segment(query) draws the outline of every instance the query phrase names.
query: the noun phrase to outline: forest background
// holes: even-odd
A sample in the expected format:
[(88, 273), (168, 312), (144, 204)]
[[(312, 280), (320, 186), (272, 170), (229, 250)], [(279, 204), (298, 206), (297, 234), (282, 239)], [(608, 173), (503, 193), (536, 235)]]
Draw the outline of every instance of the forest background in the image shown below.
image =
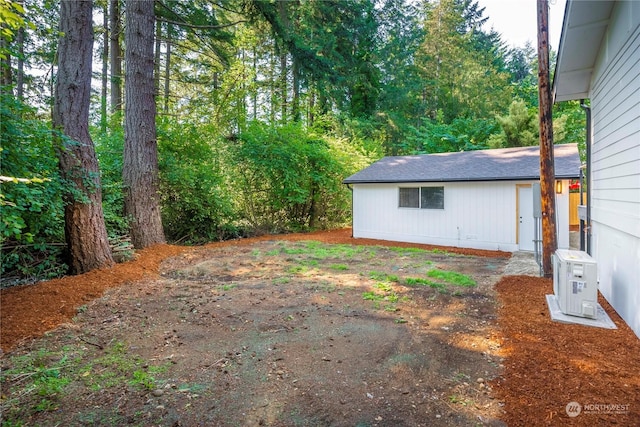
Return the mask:
[[(529, 44), (509, 48), (497, 32), (485, 29), (484, 9), (475, 0), (351, 0), (347, 1), (163, 0), (151, 2), (155, 17), (153, 33), (145, 36), (153, 42), (153, 68), (155, 136), (152, 149), (157, 151), (157, 193), (163, 234), (172, 243), (193, 244), (265, 233), (310, 230), (348, 225), (351, 213), (349, 190), (341, 183), (344, 178), (384, 156), (538, 145), (537, 51)], [(48, 0), (0, 0), (0, 173), (3, 187), (0, 194), (1, 286), (60, 276), (74, 271), (68, 233), (76, 225), (65, 212), (72, 201), (91, 205), (90, 194), (99, 194), (110, 249), (117, 261), (131, 255), (135, 219), (126, 208), (127, 176), (142, 169), (125, 161), (127, 101), (133, 105), (139, 92), (131, 79), (127, 87), (127, 59), (126, 17), (135, 1), (94, 0), (89, 25), (93, 31), (91, 92), (88, 124), (90, 149), (95, 149), (100, 172), (70, 179), (61, 159), (67, 147), (55, 125), (56, 86), (63, 64), (60, 2)], [(584, 114), (577, 101), (554, 105), (554, 143), (585, 143)]]

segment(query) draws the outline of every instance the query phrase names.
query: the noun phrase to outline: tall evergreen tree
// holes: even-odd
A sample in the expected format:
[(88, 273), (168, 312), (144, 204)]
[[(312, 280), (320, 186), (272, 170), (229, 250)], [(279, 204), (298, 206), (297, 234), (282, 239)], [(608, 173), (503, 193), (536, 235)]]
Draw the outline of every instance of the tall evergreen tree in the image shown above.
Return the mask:
[(58, 65), (53, 112), (53, 127), (59, 134), (57, 140), (57, 151), (62, 179), (71, 187), (65, 195), (65, 233), (72, 272), (78, 274), (94, 269), (110, 266), (113, 262), (104, 221), (102, 208), (100, 175), (94, 147), (88, 129), (91, 83), (93, 34), (92, 23), (92, 1), (62, 1), (60, 5), (60, 30), (61, 36), (58, 47)]
[(154, 0), (138, 0), (127, 3), (126, 15), (125, 50), (126, 73), (125, 80), (125, 141), (123, 163), (123, 180), (125, 187), (125, 212), (130, 218), (131, 239), (135, 248), (143, 248), (165, 241), (161, 218), (158, 173), (158, 158), (155, 119), (156, 115), (155, 92), (153, 73), (154, 67), (154, 27), (155, 21)]

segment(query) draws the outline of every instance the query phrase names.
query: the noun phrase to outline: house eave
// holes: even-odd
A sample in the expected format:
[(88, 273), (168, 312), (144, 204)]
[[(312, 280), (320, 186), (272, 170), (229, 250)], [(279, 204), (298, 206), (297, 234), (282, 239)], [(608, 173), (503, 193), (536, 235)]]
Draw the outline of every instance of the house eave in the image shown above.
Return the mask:
[(553, 83), (553, 96), (554, 102), (583, 99), (589, 98), (590, 86), (599, 48), (605, 36), (614, 2), (603, 0), (592, 1), (576, 0), (567, 0)]
[[(513, 177), (503, 178), (505, 177), (470, 179), (466, 178), (456, 179), (423, 179), (401, 180), (342, 180), (343, 184), (401, 184), (424, 183), (453, 183), (476, 182), (504, 182), (527, 181), (540, 181), (540, 176), (524, 176), (522, 177)], [(558, 180), (563, 179), (579, 179), (579, 173), (574, 174), (559, 174), (554, 177)]]

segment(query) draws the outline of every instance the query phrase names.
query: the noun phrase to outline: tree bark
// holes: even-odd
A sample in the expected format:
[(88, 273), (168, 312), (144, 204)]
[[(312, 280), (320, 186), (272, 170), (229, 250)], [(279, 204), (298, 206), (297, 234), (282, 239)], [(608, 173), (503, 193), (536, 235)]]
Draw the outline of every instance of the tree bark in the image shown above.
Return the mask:
[(154, 0), (138, 0), (127, 3), (125, 39), (126, 45), (125, 60), (126, 64), (125, 87), (125, 140), (123, 164), (123, 179), (125, 187), (125, 213), (130, 217), (130, 228), (132, 243), (135, 248), (143, 248), (165, 241), (161, 218), (159, 198), (158, 162), (155, 120), (156, 112), (154, 78)]
[(100, 126), (102, 134), (107, 132), (107, 106), (108, 84), (108, 73), (109, 51), (109, 33), (108, 26), (109, 22), (108, 11), (108, 5), (105, 3), (103, 10), (103, 40), (102, 63), (101, 90)]
[(122, 112), (122, 51), (120, 43), (120, 39), (122, 32), (122, 28), (120, 14), (120, 0), (110, 0), (110, 59), (111, 81), (111, 96), (110, 103), (111, 113), (119, 117)]
[(292, 68), (292, 75), (293, 79), (292, 84), (293, 95), (292, 100), (292, 110), (291, 108), (292, 120), (295, 122), (301, 122), (300, 111), (300, 70), (298, 65), (298, 61), (293, 57)]
[[(288, 107), (288, 84), (287, 80), (288, 78), (287, 74), (288, 69), (287, 64), (287, 51), (283, 41), (283, 45), (280, 50), (280, 81), (281, 113), (281, 123), (285, 124), (289, 121), (287, 119)], [(282, 25), (288, 32), (290, 23), (287, 15), (286, 2), (282, 0), (278, 1), (278, 7), (279, 17)]]
[(101, 187), (99, 169), (94, 147), (88, 129), (91, 83), (93, 35), (92, 22), (92, 1), (62, 1), (60, 7), (60, 30), (62, 34), (58, 47), (58, 71), (56, 81), (53, 111), (53, 125), (57, 132), (56, 147), (62, 179), (75, 188), (64, 193), (65, 209), (65, 234), (72, 273), (79, 274), (93, 269), (111, 266), (113, 262), (104, 221), (101, 200)]
[(19, 28), (16, 35), (16, 40), (18, 52), (17, 63), (16, 88), (16, 97), (20, 102), (24, 102), (24, 63), (25, 53), (24, 49), (25, 37), (25, 28)]
[(155, 25), (155, 37), (154, 60), (154, 80), (155, 96), (158, 100), (160, 93), (160, 78), (161, 56), (161, 50), (162, 28), (162, 23), (156, 20)]
[[(167, 24), (167, 33), (165, 45), (166, 47), (166, 51), (164, 73), (164, 90), (163, 94), (164, 108), (163, 110), (165, 114), (169, 114), (170, 87), (170, 74), (171, 60), (172, 34), (173, 28), (172, 24)], [(215, 72), (216, 77), (218, 72)]]
[(555, 179), (553, 141), (552, 110), (552, 102), (549, 69), (548, 22), (548, 0), (537, 0), (538, 47), (538, 71), (540, 138), (540, 176), (543, 248), (542, 253), (542, 264), (544, 276), (551, 277), (553, 273), (553, 267), (551, 257), (557, 248), (556, 220), (554, 187)]

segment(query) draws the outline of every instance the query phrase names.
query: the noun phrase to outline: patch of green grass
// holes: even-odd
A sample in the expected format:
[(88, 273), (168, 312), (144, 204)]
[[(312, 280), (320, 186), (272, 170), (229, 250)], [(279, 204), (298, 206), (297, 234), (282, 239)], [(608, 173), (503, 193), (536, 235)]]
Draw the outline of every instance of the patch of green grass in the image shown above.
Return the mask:
[(132, 378), (128, 383), (138, 388), (143, 389), (150, 391), (156, 388), (156, 382), (154, 378), (147, 372), (141, 369), (138, 369), (133, 372)]
[(283, 253), (291, 255), (301, 254), (305, 254), (308, 252), (306, 248), (302, 247), (283, 247), (282, 250)]
[(398, 282), (400, 281), (397, 275), (390, 275), (382, 272), (372, 271), (369, 273), (369, 277), (374, 280), (378, 281), (391, 282)]
[(454, 253), (446, 250), (435, 248), (435, 249), (428, 251), (434, 254), (441, 254), (449, 256), (454, 256), (458, 255)]
[(375, 284), (374, 287), (386, 293), (389, 293), (393, 291), (392, 285), (390, 283), (386, 282), (379, 282)]
[(348, 270), (348, 266), (345, 264), (332, 264), (331, 263), (330, 268), (334, 270), (343, 271)]
[(394, 292), (391, 284), (387, 282), (379, 282), (374, 285), (375, 290), (362, 293), (363, 299), (367, 300), (374, 301), (374, 305), (376, 309), (380, 309), (380, 302), (386, 302), (391, 303), (384, 306), (384, 311), (397, 311), (395, 304), (399, 301), (399, 296)]
[(228, 291), (237, 287), (239, 285), (235, 283), (228, 283), (230, 284), (219, 285), (218, 288), (223, 291)]
[[(73, 370), (78, 363), (79, 355), (69, 348), (65, 347), (60, 351), (52, 351), (43, 349), (21, 356), (9, 357), (12, 367), (0, 372), (0, 381), (3, 391), (3, 395), (7, 395), (0, 403), (0, 411), (4, 416), (5, 421), (20, 422), (20, 414), (27, 412), (41, 412), (55, 410), (57, 399), (64, 392), (67, 385), (71, 383)], [(9, 408), (11, 413), (7, 413)], [(16, 407), (20, 408), (14, 411)]]
[(296, 265), (289, 267), (287, 270), (288, 273), (295, 274), (303, 274), (309, 270), (310, 269), (306, 266), (302, 265)]
[(403, 254), (424, 254), (430, 252), (424, 249), (411, 247), (389, 247), (388, 249), (394, 252), (397, 252)]
[(446, 285), (442, 283), (438, 283), (427, 279), (421, 278), (406, 278), (404, 283), (408, 286), (428, 286), (432, 288), (441, 290), (446, 288)]
[(287, 245), (282, 247), (281, 251), (286, 254), (293, 255), (306, 255), (316, 259), (339, 258), (351, 258), (365, 250), (363, 246), (326, 244), (316, 241), (305, 241), (303, 242), (290, 243)]
[(419, 278), (415, 278), (409, 277), (405, 279), (405, 284), (408, 286), (430, 286), (433, 282), (427, 279)]
[(286, 284), (290, 283), (291, 279), (290, 277), (285, 276), (283, 277), (279, 277), (272, 280), (272, 283), (276, 285)]
[(436, 279), (441, 280), (454, 285), (468, 287), (472, 287), (476, 286), (476, 282), (470, 276), (456, 272), (437, 269), (432, 269), (427, 272), (427, 276)]
[(385, 300), (384, 299), (384, 295), (376, 293), (375, 291), (367, 291), (362, 294), (364, 300), (379, 301)]
[(169, 363), (157, 366), (149, 365), (140, 357), (128, 353), (126, 345), (122, 342), (118, 342), (106, 349), (104, 355), (93, 360), (82, 368), (79, 375), (89, 389), (96, 391), (126, 384), (142, 389), (152, 390), (157, 387), (157, 382), (154, 376), (160, 373), (165, 373), (168, 369)]

